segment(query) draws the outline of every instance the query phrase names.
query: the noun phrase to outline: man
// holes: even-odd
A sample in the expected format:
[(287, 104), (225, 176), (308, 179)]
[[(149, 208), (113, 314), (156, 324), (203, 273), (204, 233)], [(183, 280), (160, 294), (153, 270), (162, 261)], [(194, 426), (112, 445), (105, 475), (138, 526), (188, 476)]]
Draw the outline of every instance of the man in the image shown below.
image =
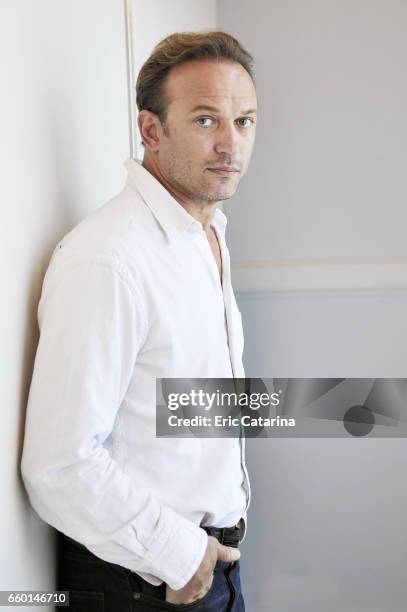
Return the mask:
[(38, 312), (40, 336), (28, 404), (22, 472), (31, 503), (41, 517), (59, 531), (58, 589), (70, 591), (72, 610), (194, 609), (201, 611), (245, 610), (239, 577), (239, 543), (245, 536), (250, 490), (244, 459), (244, 439), (156, 437), (155, 433), (155, 378), (243, 377), (241, 319), (231, 287), (229, 256), (224, 237), (226, 218), (217, 205), (232, 196), (248, 167), (255, 139), (256, 99), (251, 57), (235, 38), (223, 32), (175, 33), (159, 43), (140, 71), (137, 82), (138, 125), (145, 150), (143, 161), (127, 160), (128, 177), (123, 191), (66, 234), (54, 250), (44, 281)]

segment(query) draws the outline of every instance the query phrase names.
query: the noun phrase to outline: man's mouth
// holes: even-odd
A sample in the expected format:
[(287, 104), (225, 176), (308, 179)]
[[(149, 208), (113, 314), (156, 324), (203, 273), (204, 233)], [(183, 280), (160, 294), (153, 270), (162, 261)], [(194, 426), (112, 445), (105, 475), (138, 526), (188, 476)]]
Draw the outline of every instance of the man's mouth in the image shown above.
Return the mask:
[(237, 168), (233, 166), (217, 166), (219, 167), (208, 168), (208, 170), (217, 174), (224, 176), (230, 176), (238, 172), (239, 172)]

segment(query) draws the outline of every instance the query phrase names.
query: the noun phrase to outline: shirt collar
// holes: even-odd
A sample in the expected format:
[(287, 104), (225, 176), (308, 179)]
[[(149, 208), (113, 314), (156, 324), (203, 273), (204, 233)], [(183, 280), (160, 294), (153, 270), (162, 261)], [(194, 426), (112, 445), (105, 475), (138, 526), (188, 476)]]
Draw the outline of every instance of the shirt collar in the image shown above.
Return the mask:
[[(202, 224), (186, 211), (154, 176), (142, 166), (142, 160), (137, 159), (127, 158), (124, 164), (128, 172), (127, 183), (130, 183), (138, 191), (145, 202), (170, 239), (174, 237), (179, 232), (186, 230), (193, 231), (202, 231)], [(227, 221), (225, 214), (217, 207), (212, 223), (217, 230), (224, 234)]]

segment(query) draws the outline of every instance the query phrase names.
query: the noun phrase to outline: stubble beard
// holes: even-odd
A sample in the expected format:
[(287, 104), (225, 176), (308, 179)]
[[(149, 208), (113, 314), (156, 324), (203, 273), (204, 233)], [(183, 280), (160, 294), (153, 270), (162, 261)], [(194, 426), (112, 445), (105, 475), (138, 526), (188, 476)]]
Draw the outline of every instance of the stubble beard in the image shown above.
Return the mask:
[[(211, 185), (204, 183), (210, 183), (203, 180), (201, 184), (197, 181), (191, 181), (190, 176), (187, 172), (181, 176), (175, 176), (174, 169), (170, 167), (168, 170), (168, 178), (170, 179), (171, 183), (178, 191), (194, 201), (201, 203), (213, 204), (214, 202), (223, 201), (231, 198), (236, 191), (238, 185), (227, 185), (222, 189), (221, 185), (216, 191)], [(226, 177), (225, 182), (231, 180)]]

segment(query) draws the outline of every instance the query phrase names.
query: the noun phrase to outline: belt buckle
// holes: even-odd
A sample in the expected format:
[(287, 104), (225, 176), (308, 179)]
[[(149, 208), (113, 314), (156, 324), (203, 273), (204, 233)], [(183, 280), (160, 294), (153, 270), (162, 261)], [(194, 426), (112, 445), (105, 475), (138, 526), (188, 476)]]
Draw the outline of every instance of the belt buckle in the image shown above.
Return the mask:
[(236, 526), (229, 528), (222, 528), (220, 534), (220, 543), (224, 545), (233, 547), (237, 548), (239, 546), (240, 538), (240, 528)]

